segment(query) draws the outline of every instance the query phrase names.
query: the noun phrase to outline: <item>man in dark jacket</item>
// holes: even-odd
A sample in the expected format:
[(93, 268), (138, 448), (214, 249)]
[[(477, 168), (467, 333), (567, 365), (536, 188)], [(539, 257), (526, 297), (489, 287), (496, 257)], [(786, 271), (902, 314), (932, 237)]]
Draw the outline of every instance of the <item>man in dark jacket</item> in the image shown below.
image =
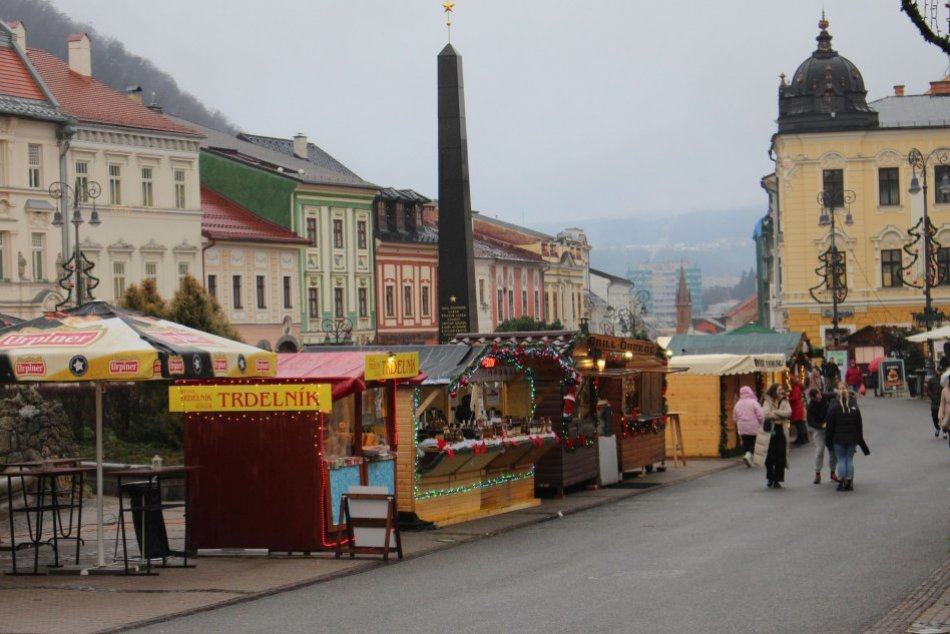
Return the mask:
[(938, 414), (940, 406), (942, 387), (940, 383), (940, 374), (934, 374), (926, 380), (926, 388), (930, 403), (931, 416), (935, 431), (935, 438), (939, 437), (941, 429)]
[(822, 367), (822, 373), (825, 379), (825, 385), (829, 387), (829, 389), (835, 389), (841, 377), (840, 369), (833, 357), (829, 357), (826, 362)]
[[(826, 425), (828, 406), (836, 396), (835, 392), (823, 393), (815, 388), (808, 390), (809, 401), (807, 407), (807, 423), (814, 431), (816, 446), (814, 484), (821, 484), (821, 472), (826, 451)], [(829, 475), (831, 480), (836, 481), (837, 477), (835, 472), (837, 461), (833, 450), (827, 450), (828, 457)]]
[(853, 491), (854, 464), (853, 459), (856, 448), (860, 446), (865, 455), (869, 454), (863, 435), (863, 426), (861, 414), (855, 398), (850, 393), (846, 385), (841, 383), (837, 391), (836, 397), (829, 405), (826, 424), (826, 445), (829, 449), (833, 449), (838, 462), (837, 466), (839, 482), (837, 491)]

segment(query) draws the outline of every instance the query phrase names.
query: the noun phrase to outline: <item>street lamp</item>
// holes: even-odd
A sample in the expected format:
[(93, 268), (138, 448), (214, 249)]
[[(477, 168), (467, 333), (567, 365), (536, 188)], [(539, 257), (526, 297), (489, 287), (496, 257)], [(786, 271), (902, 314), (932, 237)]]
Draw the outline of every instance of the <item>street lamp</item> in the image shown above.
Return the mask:
[(831, 340), (832, 345), (839, 345), (839, 325), (838, 304), (844, 301), (848, 293), (844, 261), (844, 253), (839, 252), (836, 245), (836, 217), (838, 209), (846, 209), (845, 225), (853, 225), (853, 218), (849, 206), (857, 199), (854, 191), (832, 188), (818, 192), (817, 200), (820, 206), (819, 226), (830, 226), (830, 248), (819, 256), (820, 265), (815, 272), (823, 279), (820, 283), (809, 289), (809, 293), (816, 302), (825, 304), (829, 302), (818, 297), (815, 293), (821, 288), (827, 289), (829, 278), (831, 282), (832, 321)]
[(324, 345), (339, 345), (346, 344), (351, 342), (351, 335), (353, 326), (351, 321), (346, 318), (337, 318), (333, 319), (324, 319), (321, 325), (321, 329), (325, 336), (324, 341)]
[[(923, 238), (924, 267), (922, 284), (916, 284), (912, 281), (905, 281), (908, 285), (918, 288), (923, 287), (925, 299), (924, 313), (914, 313), (914, 319), (918, 324), (922, 324), (928, 333), (932, 330), (934, 323), (943, 321), (947, 318), (942, 312), (933, 307), (931, 290), (932, 286), (940, 284), (944, 277), (939, 269), (937, 258), (941, 245), (935, 239), (936, 230), (929, 218), (927, 194), (928, 186), (928, 165), (933, 164), (945, 165), (950, 163), (950, 148), (941, 147), (934, 150), (925, 157), (917, 148), (911, 149), (908, 155), (908, 162), (912, 168), (912, 176), (909, 192), (913, 196), (923, 191), (923, 214), (921, 220), (907, 231), (914, 239), (908, 248)], [(950, 170), (946, 170), (937, 189), (943, 196), (950, 196)], [(927, 340), (928, 355), (926, 366), (928, 377), (934, 373), (934, 354), (933, 341)], [(914, 265), (918, 256), (913, 252), (913, 259), (904, 270)]]
[[(94, 201), (101, 195), (101, 186), (96, 182), (78, 178), (74, 188), (62, 181), (52, 183), (48, 189), (50, 197), (58, 201), (65, 200), (67, 209), (72, 206), (73, 212), (70, 221), (75, 227), (75, 241), (73, 255), (62, 263), (63, 275), (58, 281), (58, 285), (67, 292), (64, 300), (56, 305), (57, 310), (73, 301), (77, 307), (94, 298), (91, 291), (99, 285), (99, 279), (90, 273), (95, 264), (87, 259), (80, 249), (79, 226), (84, 223), (81, 211), (82, 203), (92, 202), (92, 209), (89, 224), (94, 227), (101, 223)], [(53, 216), (52, 225), (61, 228), (65, 224), (63, 214), (57, 209)]]

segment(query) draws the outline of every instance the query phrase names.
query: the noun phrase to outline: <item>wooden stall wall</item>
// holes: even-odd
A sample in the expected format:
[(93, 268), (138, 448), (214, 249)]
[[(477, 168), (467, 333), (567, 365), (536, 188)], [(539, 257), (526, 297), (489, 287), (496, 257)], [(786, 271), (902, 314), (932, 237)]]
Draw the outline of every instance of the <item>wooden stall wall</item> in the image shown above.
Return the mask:
[(399, 387), (396, 393), (396, 437), (398, 444), (395, 454), (396, 458), (396, 493), (397, 507), (398, 511), (414, 512), (413, 490), (415, 482), (415, 460), (416, 456), (415, 427), (413, 412), (413, 387)]
[[(585, 482), (595, 482), (599, 476), (599, 453), (596, 441), (592, 447), (579, 447), (569, 450), (564, 443), (557, 445), (541, 457), (536, 464), (535, 473), (535, 485), (539, 488), (553, 488), (562, 496), (566, 487)], [(556, 425), (561, 421), (563, 404), (559, 376), (553, 377), (538, 377), (535, 382), (538, 401), (536, 416), (550, 418)]]
[[(693, 375), (675, 373), (668, 375), (667, 403), (669, 411), (680, 413), (685, 455), (689, 457), (718, 457), (720, 436), (720, 395), (719, 376)], [(666, 436), (666, 448), (674, 447), (671, 429), (667, 425)]]

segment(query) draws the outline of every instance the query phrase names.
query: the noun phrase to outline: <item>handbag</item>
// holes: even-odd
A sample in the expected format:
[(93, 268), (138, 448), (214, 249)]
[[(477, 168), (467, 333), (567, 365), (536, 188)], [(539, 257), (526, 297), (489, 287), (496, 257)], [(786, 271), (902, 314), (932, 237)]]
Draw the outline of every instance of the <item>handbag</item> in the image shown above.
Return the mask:
[(773, 428), (773, 420), (771, 419), (765, 419), (763, 422), (762, 428), (763, 432), (772, 432)]

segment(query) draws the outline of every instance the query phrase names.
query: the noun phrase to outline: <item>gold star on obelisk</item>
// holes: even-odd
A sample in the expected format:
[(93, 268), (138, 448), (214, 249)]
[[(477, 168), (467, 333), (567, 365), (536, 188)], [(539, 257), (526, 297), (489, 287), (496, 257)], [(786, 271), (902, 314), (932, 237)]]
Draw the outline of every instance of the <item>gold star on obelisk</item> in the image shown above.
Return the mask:
[(442, 4), (443, 8), (446, 15), (446, 22), (448, 37), (448, 41), (451, 42), (451, 14), (454, 9), (454, 4), (451, 0), (447, 0)]
[(450, 296), (450, 303), (456, 303), (457, 297), (453, 295), (454, 296)]

